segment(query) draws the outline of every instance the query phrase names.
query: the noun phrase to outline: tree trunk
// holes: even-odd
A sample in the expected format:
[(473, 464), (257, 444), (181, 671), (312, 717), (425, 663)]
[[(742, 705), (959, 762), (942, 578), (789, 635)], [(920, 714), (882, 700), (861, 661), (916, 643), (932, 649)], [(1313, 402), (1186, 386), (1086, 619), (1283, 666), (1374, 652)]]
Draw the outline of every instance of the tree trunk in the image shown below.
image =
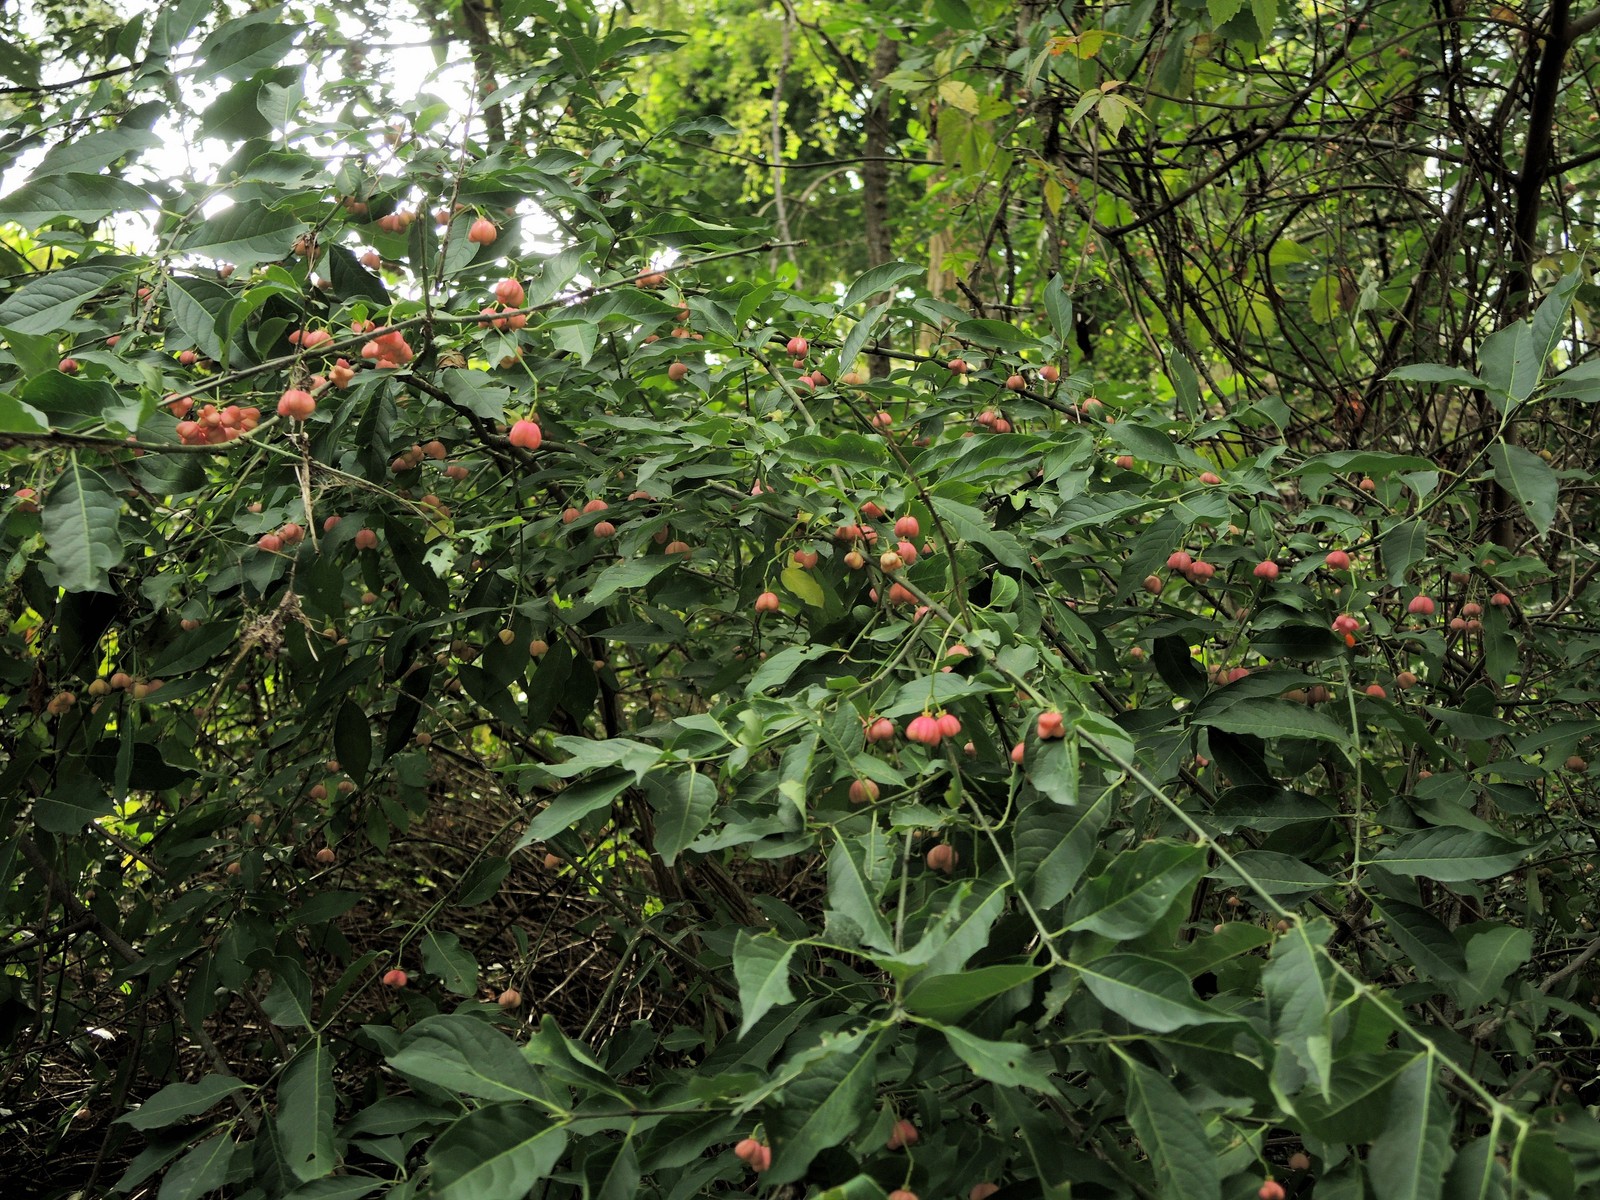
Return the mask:
[[(869, 268), (889, 262), (893, 256), (893, 240), (888, 219), (889, 164), (887, 157), (891, 142), (890, 114), (891, 92), (882, 82), (898, 64), (898, 43), (881, 34), (874, 54), (870, 79), (871, 99), (866, 113), (864, 153), (865, 159), (862, 171), (865, 244)], [(869, 375), (875, 378), (887, 375), (890, 361), (877, 354), (868, 357)], [(874, 304), (883, 298), (874, 297)]]

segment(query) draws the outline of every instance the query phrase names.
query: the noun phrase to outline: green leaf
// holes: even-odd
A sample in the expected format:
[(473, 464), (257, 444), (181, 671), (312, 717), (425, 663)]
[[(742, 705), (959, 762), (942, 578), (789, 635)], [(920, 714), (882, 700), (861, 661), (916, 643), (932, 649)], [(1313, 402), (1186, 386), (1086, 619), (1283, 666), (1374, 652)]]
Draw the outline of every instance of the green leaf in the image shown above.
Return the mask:
[[(1078, 805), (1078, 791), (1082, 777), (1079, 746), (1077, 738), (1066, 737), (1037, 741), (1027, 750), (1025, 760), (1027, 777), (1040, 794), (1054, 804), (1069, 808)], [(996, 580), (1010, 582), (1002, 575)]]
[(532, 822), (513, 847), (513, 853), (535, 842), (547, 840), (556, 834), (573, 826), (586, 816), (610, 805), (612, 801), (632, 784), (633, 778), (627, 771), (608, 771), (600, 775), (569, 786), (559, 793)]
[(1461, 946), (1449, 930), (1428, 911), (1397, 901), (1382, 899), (1380, 906), (1388, 931), (1400, 949), (1424, 976), (1442, 985), (1459, 986), (1466, 982), (1467, 961)]
[(886, 301), (868, 310), (859, 321), (854, 324), (844, 339), (839, 354), (839, 366), (841, 373), (852, 369), (855, 360), (867, 343), (873, 330), (892, 305), (892, 301)]
[(1017, 819), (1014, 840), (1015, 851), (1014, 864), (1019, 884), (1035, 907), (1049, 908), (1063, 900), (1077, 883), (1093, 857), (1099, 832), (1111, 813), (1111, 792), (1105, 791), (1092, 803), (1067, 810), (1036, 803), (1024, 809)]
[(1422, 520), (1414, 519), (1401, 522), (1384, 533), (1380, 542), (1387, 581), (1393, 586), (1402, 586), (1409, 568), (1426, 556), (1428, 529)]
[(548, 1178), (566, 1150), (568, 1133), (543, 1113), (522, 1105), (498, 1104), (476, 1110), (457, 1122), (436, 1141), (428, 1153), (432, 1176), (430, 1195), (439, 1200), (523, 1200), (537, 1183)]
[(1509, 494), (1516, 498), (1530, 522), (1541, 536), (1548, 532), (1556, 514), (1559, 481), (1554, 471), (1542, 458), (1528, 450), (1502, 441), (1490, 446), (1488, 453), (1493, 468), (1490, 474)]
[(717, 802), (717, 789), (714, 781), (690, 766), (687, 771), (678, 771), (666, 786), (654, 792), (651, 798), (656, 817), (654, 848), (668, 866), (672, 865), (685, 848), (697, 838), (708, 822)]
[(1244, 0), (1207, 0), (1207, 6), (1213, 29), (1217, 29), (1224, 25), (1240, 11), (1244, 4)]
[(643, 1175), (633, 1137), (629, 1133), (621, 1142), (597, 1147), (584, 1159), (582, 1165), (586, 1200), (632, 1200), (641, 1195), (640, 1182)]
[(1444, 1185), (1444, 1196), (1449, 1200), (1508, 1200), (1510, 1194), (1506, 1170), (1497, 1159), (1499, 1147), (1496, 1139), (1488, 1137), (1471, 1139), (1459, 1148)]
[(220, 24), (204, 41), (196, 52), (195, 78), (201, 81), (220, 78), (231, 81), (242, 80), (278, 63), (289, 51), (299, 31), (297, 26), (286, 22), (280, 10), (254, 13)]
[(1223, 689), (1196, 710), (1193, 723), (1214, 728), (1231, 733), (1250, 734), (1260, 737), (1295, 737), (1342, 743), (1347, 740), (1348, 732), (1327, 715), (1303, 705), (1262, 697), (1232, 700)]
[(837, 841), (828, 856), (828, 925), (830, 933), (859, 940), (867, 948), (889, 953), (893, 949), (889, 933), (876, 904), (886, 866), (888, 849), (875, 825), (871, 832), (858, 838)]
[(470, 952), (461, 946), (459, 937), (453, 933), (439, 933), (429, 930), (421, 939), (420, 947), (424, 966), (429, 973), (440, 976), (446, 989), (457, 995), (470, 996), (475, 992), (479, 966)]
[(123, 548), (118, 532), (121, 502), (101, 477), (81, 464), (75, 452), (71, 454), (45, 500), (42, 519), (47, 551), (53, 570), (53, 584), (69, 591), (111, 592), (110, 571), (123, 561)]
[(1520, 864), (1527, 852), (1524, 848), (1492, 835), (1455, 828), (1435, 828), (1402, 838), (1397, 844), (1374, 855), (1372, 861), (1386, 870), (1403, 875), (1418, 876), (1448, 883), (1487, 880), (1506, 873)]
[(1054, 1064), (1045, 1052), (1018, 1043), (994, 1041), (978, 1037), (957, 1026), (946, 1026), (941, 1029), (952, 1048), (974, 1074), (993, 1083), (1010, 1087), (1025, 1087), (1046, 1095), (1060, 1094), (1049, 1076)]
[(1585, 1121), (1586, 1129), (1575, 1136), (1570, 1133), (1557, 1134), (1549, 1130), (1539, 1129), (1522, 1138), (1516, 1158), (1516, 1180), (1528, 1186), (1532, 1194), (1552, 1200), (1576, 1200), (1578, 1179), (1573, 1155), (1557, 1141), (1568, 1142), (1575, 1148), (1582, 1147), (1582, 1157), (1586, 1166), (1585, 1182), (1592, 1186), (1593, 1168), (1589, 1165), (1596, 1139), (1592, 1116)]
[(959, 322), (950, 330), (953, 336), (970, 343), (1003, 351), (1017, 353), (1037, 350), (1040, 346), (1038, 340), (1006, 322), (988, 319), (971, 319)]
[(83, 262), (78, 265), (50, 272), (25, 284), (0, 303), (0, 325), (25, 334), (57, 334), (83, 303), (96, 295), (109, 285), (138, 267), (138, 259), (117, 257)]
[(166, 1172), (156, 1200), (194, 1200), (221, 1187), (226, 1182), (235, 1151), (235, 1144), (224, 1129), (210, 1136), (193, 1147), (186, 1155)]
[(383, 1180), (358, 1176), (339, 1176), (320, 1179), (302, 1185), (284, 1194), (283, 1200), (359, 1200), (386, 1184)]
[(1294, 1099), (1295, 1110), (1309, 1133), (1331, 1143), (1366, 1143), (1380, 1135), (1387, 1123), (1388, 1098), (1396, 1081), (1414, 1059), (1412, 1055), (1397, 1050), (1379, 1054), (1359, 1054), (1343, 1055), (1331, 1064), (1326, 1096), (1310, 1088)]
[(1202, 846), (1173, 841), (1153, 839), (1118, 855), (1104, 872), (1090, 880), (1069, 906), (1066, 914), (1069, 930), (1085, 929), (1115, 940), (1131, 940), (1153, 929), (1180, 896), (1206, 871), (1206, 852)]
[(544, 1098), (544, 1088), (514, 1042), (481, 1020), (458, 1013), (427, 1018), (409, 1031), (400, 1050), (388, 1057), (388, 1065), (402, 1074), (451, 1091), (493, 1101), (536, 1100)]
[(920, 966), (919, 977), (924, 979), (958, 972), (976, 954), (990, 944), (992, 928), (1005, 909), (1006, 896), (1002, 889), (970, 890), (970, 885), (964, 883), (955, 891), (956, 899), (945, 906), (911, 950), (893, 958), (881, 960), (892, 966)]
[(23, 333), (13, 328), (0, 327), (0, 340), (10, 352), (22, 374), (26, 376), (41, 375), (56, 369), (59, 361), (60, 342), (58, 337), (52, 335)]
[(1028, 556), (1021, 544), (1010, 532), (994, 530), (992, 520), (981, 510), (940, 496), (935, 506), (939, 515), (947, 524), (956, 538), (987, 549), (1000, 565), (1020, 569), (1027, 567)]
[(606, 602), (618, 591), (629, 590), (645, 586), (666, 571), (677, 565), (677, 560), (665, 557), (649, 557), (623, 560), (608, 567), (600, 573), (591, 589), (583, 596), (584, 603), (597, 606)]
[(746, 695), (756, 696), (768, 689), (786, 682), (801, 665), (832, 652), (828, 645), (811, 644), (809, 645), (791, 646), (771, 656), (759, 667), (746, 686)]
[(67, 375), (54, 370), (27, 381), (19, 395), (22, 401), (46, 414), (52, 427), (59, 429), (69, 429), (125, 415), (129, 406), (124, 404), (114, 387), (106, 381), (86, 379)]
[(351, 700), (347, 700), (340, 705), (335, 718), (333, 730), (333, 744), (341, 769), (358, 783), (365, 783), (373, 752), (373, 739), (370, 723), (358, 704)]
[(319, 1179), (330, 1174), (339, 1163), (334, 1139), (335, 1097), (333, 1086), (333, 1057), (320, 1037), (314, 1037), (296, 1056), (286, 1069), (278, 1087), (278, 1108), (276, 1118), (285, 1160), (290, 1171), (302, 1182)]
[(815, 1200), (886, 1200), (886, 1193), (882, 1185), (869, 1175), (859, 1174), (843, 1183), (826, 1189), (815, 1196)]
[(140, 1130), (161, 1129), (206, 1112), (228, 1095), (251, 1086), (244, 1081), (230, 1076), (207, 1074), (195, 1083), (173, 1083), (162, 1088), (134, 1109), (117, 1118), (115, 1122)]
[(231, 263), (244, 270), (261, 263), (289, 258), (297, 237), (308, 231), (309, 226), (291, 212), (272, 210), (258, 200), (243, 200), (203, 223), (192, 231), (181, 247), (185, 253)]
[(40, 828), (53, 833), (75, 833), (92, 821), (111, 812), (114, 807), (113, 799), (102, 785), (88, 774), (65, 771), (48, 796), (41, 797), (34, 808), (33, 819)]
[(505, 879), (512, 866), (508, 858), (496, 856), (479, 857), (464, 873), (455, 886), (455, 891), (449, 902), (454, 905), (465, 908), (479, 905), (498, 895)]
[(1386, 376), (1387, 381), (1440, 383), (1478, 389), (1488, 386), (1483, 379), (1465, 370), (1440, 364), (1411, 364), (1397, 369)]
[(1507, 978), (1530, 960), (1533, 950), (1533, 937), (1530, 931), (1492, 923), (1473, 925), (1465, 947), (1465, 961), (1462, 980), (1456, 994), (1463, 1007), (1469, 1009), (1480, 1007), (1498, 995)]
[(1491, 389), (1501, 393), (1513, 403), (1525, 402), (1537, 387), (1546, 361), (1562, 331), (1575, 291), (1582, 279), (1581, 272), (1574, 271), (1563, 277), (1541, 303), (1532, 319), (1520, 321), (1495, 332), (1485, 339), (1479, 351), (1482, 376)]
[(741, 1039), (773, 1006), (791, 1003), (794, 999), (789, 983), (790, 963), (797, 947), (770, 933), (753, 936), (742, 928), (737, 935), (733, 957), (733, 971), (738, 988), (742, 1014), (739, 1035)]
[(1221, 1180), (1217, 1158), (1198, 1113), (1166, 1077), (1143, 1064), (1125, 1057), (1127, 1114), (1136, 1135), (1149, 1156), (1159, 1184), (1159, 1195), (1168, 1200), (1221, 1200)]
[(1273, 943), (1269, 964), (1262, 973), (1262, 986), (1268, 1014), (1268, 1025), (1275, 1040), (1300, 1063), (1325, 1096), (1331, 1080), (1333, 1035), (1332, 1018), (1333, 999), (1323, 950), (1332, 929), (1324, 920), (1310, 925), (1297, 925)]
[(553, 345), (558, 351), (576, 356), (582, 365), (587, 365), (598, 344), (599, 328), (593, 321), (584, 319), (572, 320), (552, 320), (544, 323), (541, 327), (550, 337)]
[(88, 173), (69, 173), (36, 177), (22, 187), (0, 199), (0, 220), (12, 221), (31, 231), (59, 217), (84, 222), (95, 222), (113, 213), (142, 211), (150, 205), (150, 195), (139, 187), (114, 177)]
[(1549, 380), (1547, 396), (1586, 402), (1600, 401), (1600, 361), (1592, 360), (1572, 367)]
[(766, 1125), (773, 1153), (772, 1167), (761, 1177), (764, 1188), (786, 1184), (802, 1177), (817, 1154), (858, 1134), (865, 1124), (873, 1100), (881, 1033), (867, 1043), (864, 1030), (845, 1034), (824, 1034), (817, 1045), (796, 1055), (780, 1069), (783, 1074), (797, 1072), (799, 1077), (784, 1085), (779, 1096), (780, 1103), (768, 1113)]
[(97, 173), (118, 158), (164, 145), (164, 139), (152, 130), (124, 124), (115, 128), (89, 133), (56, 143), (32, 172), (34, 178), (83, 171)]
[(1304, 897), (1324, 888), (1334, 886), (1336, 881), (1297, 857), (1270, 851), (1243, 851), (1233, 856), (1240, 870), (1221, 865), (1212, 875), (1232, 886), (1248, 887), (1253, 881), (1265, 894), (1276, 897)]
[(1111, 1012), (1134, 1025), (1157, 1032), (1169, 1032), (1186, 1026), (1235, 1021), (1236, 1017), (1209, 1007), (1196, 996), (1187, 975), (1170, 963), (1139, 954), (1117, 953), (1083, 964), (1073, 964), (1091, 993)]
[(238, 300), (238, 294), (216, 281), (192, 276), (175, 275), (169, 278), (165, 294), (171, 309), (172, 321), (203, 355), (219, 362), (227, 362), (228, 354), (223, 332), (227, 313)]
[(1400, 1076), (1391, 1095), (1388, 1110), (1389, 1118), (1383, 1132), (1373, 1141), (1368, 1156), (1368, 1175), (1376, 1200), (1438, 1200), (1453, 1154), (1450, 1143), (1451, 1111), (1442, 1093), (1433, 1080), (1434, 1067), (1431, 1054), (1418, 1055)]
[(1059, 273), (1052, 275), (1046, 286), (1044, 292), (1045, 309), (1057, 341), (1064, 346), (1072, 337), (1074, 332), (1073, 302), (1072, 297), (1067, 291)]
[(905, 262), (891, 262), (870, 269), (859, 276), (849, 287), (839, 305), (839, 311), (847, 310), (862, 302), (880, 294), (894, 290), (902, 281), (922, 274), (926, 268)]
[(301, 965), (295, 959), (279, 958), (274, 961), (274, 981), (268, 993), (261, 1002), (263, 1011), (273, 1024), (284, 1027), (313, 1028), (315, 1023), (312, 1008), (310, 981)]
[(1047, 968), (1028, 964), (999, 964), (927, 978), (918, 977), (903, 999), (904, 1008), (913, 1014), (943, 1023), (958, 1021), (981, 1004), (1037, 977)]

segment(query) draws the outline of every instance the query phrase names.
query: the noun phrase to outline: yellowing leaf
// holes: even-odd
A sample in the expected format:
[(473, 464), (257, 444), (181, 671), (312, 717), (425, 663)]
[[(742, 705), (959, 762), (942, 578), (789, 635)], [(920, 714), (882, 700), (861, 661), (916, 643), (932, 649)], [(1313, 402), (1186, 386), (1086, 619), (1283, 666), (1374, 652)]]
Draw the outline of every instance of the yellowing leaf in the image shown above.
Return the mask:
[(1048, 177), (1043, 184), (1043, 198), (1052, 216), (1058, 215), (1066, 191), (1055, 177)]
[(980, 103), (978, 93), (970, 84), (952, 79), (946, 79), (939, 84), (939, 95), (945, 103), (962, 111), (975, 115), (979, 113)]
[(808, 572), (797, 566), (790, 566), (782, 572), (781, 579), (785, 588), (807, 605), (819, 608), (824, 607), (824, 594), (820, 585)]
[(1109, 95), (1104, 95), (1099, 102), (1097, 111), (1100, 118), (1113, 137), (1119, 134), (1126, 120), (1127, 107), (1119, 98)]
[(1311, 317), (1316, 324), (1328, 324), (1339, 314), (1339, 285), (1336, 276), (1327, 275), (1317, 281), (1311, 288), (1310, 297)]
[(1098, 53), (1106, 37), (1105, 30), (1090, 30), (1084, 32), (1074, 39), (1070, 39), (1074, 44), (1069, 46), (1070, 52), (1080, 59), (1087, 59), (1095, 57)]

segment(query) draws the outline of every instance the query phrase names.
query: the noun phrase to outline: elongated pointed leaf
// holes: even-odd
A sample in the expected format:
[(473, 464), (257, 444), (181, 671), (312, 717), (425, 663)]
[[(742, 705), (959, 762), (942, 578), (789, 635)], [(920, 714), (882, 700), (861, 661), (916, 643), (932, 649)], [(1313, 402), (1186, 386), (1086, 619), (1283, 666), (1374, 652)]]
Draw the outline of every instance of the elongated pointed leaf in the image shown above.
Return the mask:
[(1099, 833), (1108, 819), (1111, 809), (1111, 792), (1105, 791), (1094, 802), (1067, 809), (1036, 803), (1027, 808), (1018, 816), (1015, 837), (1015, 867), (1019, 882), (1031, 903), (1040, 908), (1048, 908), (1062, 901), (1077, 884), (1093, 857)]
[(115, 1123), (126, 1124), (138, 1130), (160, 1129), (207, 1111), (228, 1094), (250, 1086), (244, 1080), (210, 1073), (195, 1083), (173, 1083), (161, 1089), (133, 1110), (117, 1118)]
[(841, 311), (846, 310), (863, 301), (893, 289), (905, 280), (921, 274), (926, 269), (907, 262), (891, 262), (870, 269), (858, 277), (850, 286), (839, 305)]
[(118, 532), (121, 502), (101, 476), (81, 464), (75, 452), (68, 460), (46, 500), (42, 518), (47, 553), (55, 574), (54, 584), (71, 592), (111, 592), (110, 571), (123, 561), (123, 548)]
[(803, 1053), (788, 1066), (799, 1069), (799, 1078), (783, 1086), (779, 1106), (768, 1116), (767, 1127), (773, 1151), (772, 1168), (762, 1176), (764, 1187), (788, 1183), (803, 1176), (817, 1154), (858, 1133), (872, 1104), (881, 1034), (868, 1041), (863, 1031), (846, 1035), (826, 1037), (817, 1047)]
[(1387, 924), (1387, 929), (1399, 947), (1424, 976), (1442, 985), (1458, 985), (1463, 982), (1467, 967), (1466, 958), (1460, 945), (1450, 931), (1429, 912), (1401, 902), (1384, 899), (1381, 903), (1381, 912)]
[(1322, 950), (1332, 930), (1324, 921), (1309, 925), (1296, 927), (1274, 944), (1270, 961), (1261, 978), (1273, 1037), (1300, 1063), (1324, 1095), (1327, 1091), (1332, 1070), (1332, 991)]
[(1009, 1087), (1022, 1086), (1047, 1095), (1057, 1095), (1056, 1085), (1048, 1078), (1053, 1065), (1047, 1054), (1019, 1043), (995, 1041), (979, 1037), (961, 1028), (952, 1026), (943, 1029), (947, 1042), (974, 1074), (993, 1083)]
[(308, 225), (291, 213), (273, 211), (260, 202), (251, 200), (241, 202), (204, 222), (189, 235), (183, 248), (186, 253), (233, 263), (242, 268), (290, 256), (296, 238), (307, 231)]
[(219, 1131), (196, 1144), (165, 1174), (156, 1200), (195, 1200), (221, 1187), (226, 1180), (236, 1146), (225, 1131)]
[(12, 221), (30, 230), (62, 217), (85, 222), (97, 221), (113, 213), (141, 211), (151, 203), (149, 194), (135, 185), (110, 176), (82, 173), (65, 173), (36, 178), (0, 200), (0, 220)]
[(1493, 466), (1492, 475), (1505, 490), (1518, 501), (1530, 522), (1541, 536), (1547, 533), (1556, 515), (1559, 481), (1551, 467), (1539, 456), (1522, 447), (1502, 442), (1489, 447), (1489, 459)]
[(589, 814), (606, 807), (633, 782), (633, 777), (625, 771), (607, 771), (595, 777), (567, 787), (535, 818), (513, 847), (513, 853), (537, 841), (543, 841), (572, 826)]
[(1095, 877), (1079, 893), (1067, 910), (1068, 929), (1084, 929), (1118, 940), (1129, 940), (1147, 932), (1163, 918), (1179, 896), (1205, 872), (1207, 855), (1201, 846), (1171, 841), (1150, 841), (1118, 855), (1103, 874)]
[(446, 989), (457, 995), (470, 996), (475, 992), (479, 965), (469, 951), (461, 945), (458, 935), (451, 933), (442, 933), (431, 930), (424, 934), (420, 944), (424, 966), (429, 973), (440, 976)]
[(138, 260), (127, 257), (97, 259), (43, 275), (26, 283), (0, 303), (0, 324), (26, 334), (56, 334), (84, 302), (137, 267)]
[(1237, 1018), (1207, 1005), (1197, 997), (1187, 976), (1170, 963), (1137, 954), (1113, 954), (1076, 967), (1090, 992), (1111, 1012), (1140, 1027), (1157, 1032), (1166, 1032), (1192, 1025), (1233, 1021)]
[(676, 773), (668, 785), (651, 798), (656, 813), (655, 850), (670, 867), (678, 856), (704, 829), (717, 803), (717, 789), (712, 779), (699, 773), (692, 767)]
[(1160, 1185), (1159, 1194), (1168, 1200), (1221, 1200), (1221, 1175), (1215, 1152), (1197, 1113), (1167, 1078), (1139, 1062), (1127, 1060), (1126, 1065), (1128, 1117), (1155, 1170)]
[(1203, 706), (1195, 712), (1194, 723), (1220, 729), (1226, 732), (1249, 734), (1266, 738), (1283, 736), (1305, 738), (1341, 743), (1348, 739), (1348, 731), (1326, 714), (1299, 704), (1266, 698), (1248, 698), (1214, 708)]
[(1465, 967), (1458, 997), (1464, 1007), (1470, 1008), (1485, 1004), (1499, 993), (1507, 978), (1530, 959), (1534, 948), (1533, 935), (1527, 930), (1501, 925), (1475, 926), (1465, 948)]
[(888, 848), (876, 826), (861, 838), (840, 840), (828, 855), (828, 935), (857, 941), (866, 948), (889, 952), (892, 946), (888, 930), (878, 906), (883, 871), (887, 864)]
[(740, 1038), (773, 1006), (792, 1002), (794, 997), (789, 984), (789, 969), (796, 947), (773, 934), (752, 935), (741, 929), (736, 940), (733, 959), (734, 976), (738, 986), (742, 1013)]
[(388, 1059), (389, 1065), (403, 1074), (471, 1096), (501, 1101), (543, 1098), (545, 1092), (536, 1075), (511, 1040), (482, 1021), (461, 1014), (430, 1018), (408, 1032), (406, 1044)]
[(319, 1036), (303, 1049), (285, 1071), (278, 1089), (277, 1122), (283, 1153), (288, 1168), (302, 1183), (330, 1175), (339, 1162), (334, 1142), (335, 1097), (333, 1087), (333, 1057)]
[(975, 894), (961, 894), (923, 934), (917, 945), (890, 962), (921, 967), (920, 975), (928, 977), (955, 972), (989, 943), (991, 930), (1005, 908), (1006, 894), (997, 889)]
[(1493, 835), (1455, 828), (1436, 828), (1406, 837), (1398, 844), (1373, 856), (1373, 861), (1395, 873), (1428, 878), (1443, 882), (1462, 882), (1484, 880), (1503, 874), (1517, 866), (1526, 853), (1524, 849)]
[(1397, 369), (1385, 377), (1389, 380), (1408, 382), (1441, 383), (1473, 388), (1483, 388), (1486, 381), (1468, 371), (1439, 364), (1411, 364)]
[(1044, 972), (1044, 967), (1025, 964), (1001, 964), (919, 979), (911, 986), (903, 1001), (907, 1011), (941, 1022), (954, 1022), (987, 1001), (1035, 978)]
[(555, 1168), (566, 1148), (568, 1134), (538, 1110), (523, 1105), (499, 1104), (473, 1111), (442, 1135), (429, 1152), (433, 1181), (432, 1195), (439, 1200), (521, 1200)]
[(1332, 1064), (1326, 1096), (1314, 1080), (1295, 1098), (1294, 1107), (1307, 1132), (1328, 1142), (1363, 1143), (1378, 1137), (1387, 1124), (1388, 1099), (1395, 1084), (1412, 1060), (1412, 1055), (1400, 1051), (1343, 1056)]
[(1388, 1122), (1382, 1134), (1373, 1142), (1368, 1157), (1369, 1177), (1377, 1200), (1438, 1200), (1453, 1153), (1450, 1143), (1451, 1112), (1443, 1093), (1433, 1080), (1434, 1067), (1431, 1055), (1419, 1055), (1401, 1074), (1390, 1097)]

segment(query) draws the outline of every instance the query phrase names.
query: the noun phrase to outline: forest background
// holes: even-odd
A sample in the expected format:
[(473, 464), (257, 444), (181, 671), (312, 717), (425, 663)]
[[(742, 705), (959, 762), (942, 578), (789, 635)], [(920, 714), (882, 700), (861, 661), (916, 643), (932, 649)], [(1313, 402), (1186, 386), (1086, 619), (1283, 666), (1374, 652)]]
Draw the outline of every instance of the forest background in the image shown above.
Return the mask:
[(1397, 0), (1355, 2), (593, 4), (587, 0), (261, 6), (199, 0), (149, 7), (48, 2), (0, 11), (0, 807), (0, 1155), (25, 1195), (496, 1200), (768, 1194), (790, 1198), (1570, 1200), (1600, 1187), (1595, 847), (1597, 658), (1594, 263), (1600, 10)]

